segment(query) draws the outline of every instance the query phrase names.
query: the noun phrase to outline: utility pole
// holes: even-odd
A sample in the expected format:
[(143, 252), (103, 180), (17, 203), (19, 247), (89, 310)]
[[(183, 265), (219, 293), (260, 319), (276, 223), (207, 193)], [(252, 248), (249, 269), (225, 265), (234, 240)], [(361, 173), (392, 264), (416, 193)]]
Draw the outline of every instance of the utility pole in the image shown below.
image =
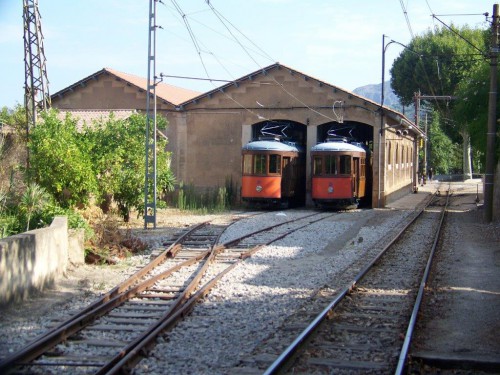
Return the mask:
[[(156, 112), (156, 61), (155, 57), (156, 51), (156, 4), (157, 0), (149, 0), (149, 7), (148, 64), (148, 77), (146, 99), (146, 108), (147, 114), (145, 136), (145, 175), (144, 198), (144, 228), (147, 229), (149, 223), (153, 224), (156, 229), (156, 214), (157, 208), (156, 203), (157, 181), (156, 136), (157, 131)], [(153, 112), (151, 117), (151, 115), (151, 96), (153, 96)]]
[(489, 95), (488, 118), (487, 143), (486, 160), (486, 167), (484, 193), (485, 217), (485, 222), (491, 222), (493, 218), (493, 202), (495, 149), (496, 125), (496, 111), (497, 89), (497, 58), (499, 51), (498, 37), (499, 27), (499, 5), (494, 3), (493, 7), (492, 28), (490, 58), (490, 86)]
[[(427, 111), (425, 114), (424, 130), (424, 134), (426, 134), (426, 136), (424, 140), (424, 162), (423, 160), (424, 167), (423, 167), (425, 172), (423, 173), (427, 173), (428, 159), (428, 139), (427, 135), (428, 129), (428, 124)], [(426, 181), (426, 178), (424, 178), (424, 181)]]
[[(419, 145), (418, 138), (415, 138), (414, 147), (414, 154), (413, 158), (415, 162), (414, 161), (413, 176), (413, 191), (416, 192), (418, 191), (418, 172), (420, 168), (419, 163)], [(414, 122), (417, 129), (420, 129), (419, 124), (420, 102), (420, 91), (414, 93), (414, 103), (415, 107)], [(425, 139), (427, 139), (427, 134), (425, 133)]]
[[(25, 105), (27, 121), (26, 130), (27, 140), (29, 139), (30, 129), (36, 125), (37, 117), (37, 111), (41, 110), (46, 111), (50, 106), (50, 97), (48, 87), (48, 82), (46, 65), (46, 61), (43, 44), (43, 37), (41, 29), (41, 19), (38, 7), (38, 0), (23, 0), (24, 46), (25, 78)], [(27, 159), (27, 168), (29, 168), (29, 153)]]

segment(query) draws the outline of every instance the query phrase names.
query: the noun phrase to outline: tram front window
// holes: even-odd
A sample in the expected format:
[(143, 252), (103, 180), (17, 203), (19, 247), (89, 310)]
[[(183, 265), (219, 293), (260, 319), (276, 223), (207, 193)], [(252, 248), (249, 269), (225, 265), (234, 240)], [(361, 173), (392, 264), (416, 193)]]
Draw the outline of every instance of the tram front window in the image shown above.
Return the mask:
[(269, 168), (269, 173), (272, 174), (281, 174), (281, 155), (273, 154), (270, 155)]
[(247, 174), (247, 175), (252, 173), (252, 155), (250, 154), (245, 154), (243, 157), (243, 174)]
[(317, 176), (322, 174), (322, 157), (320, 156), (316, 156), (314, 157), (313, 170), (313, 175)]
[(351, 171), (351, 157), (348, 155), (344, 155), (340, 156), (340, 174), (345, 174), (350, 175)]
[(259, 174), (263, 175), (266, 174), (266, 155), (261, 155), (263, 154), (259, 155), (255, 155), (254, 158), (254, 174)]
[(325, 158), (325, 174), (327, 174), (332, 175), (337, 173), (336, 158), (336, 156), (334, 155), (326, 155)]

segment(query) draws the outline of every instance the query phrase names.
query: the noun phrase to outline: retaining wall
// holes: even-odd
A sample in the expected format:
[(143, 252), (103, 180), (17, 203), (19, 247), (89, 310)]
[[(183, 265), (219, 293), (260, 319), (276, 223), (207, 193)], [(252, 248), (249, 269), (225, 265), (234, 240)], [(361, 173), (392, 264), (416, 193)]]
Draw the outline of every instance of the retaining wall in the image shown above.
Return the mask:
[[(55, 217), (50, 227), (38, 229), (5, 238), (0, 240), (0, 304), (26, 299), (32, 290), (42, 290), (47, 286), (53, 284), (56, 278), (65, 272), (69, 262), (78, 263), (83, 260), (83, 246), (79, 249), (74, 248), (80, 246), (79, 238), (82, 234), (78, 232), (69, 237), (68, 230), (67, 218), (63, 216)], [(71, 252), (68, 250), (71, 242)]]

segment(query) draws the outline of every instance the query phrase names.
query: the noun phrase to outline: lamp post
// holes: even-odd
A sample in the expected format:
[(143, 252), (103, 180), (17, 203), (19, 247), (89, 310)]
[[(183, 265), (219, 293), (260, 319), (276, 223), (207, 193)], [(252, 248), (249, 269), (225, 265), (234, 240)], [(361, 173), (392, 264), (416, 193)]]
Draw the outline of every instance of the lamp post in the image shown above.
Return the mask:
[[(382, 142), (382, 138), (384, 135), (384, 111), (383, 109), (385, 97), (385, 54), (389, 46), (393, 43), (402, 44), (395, 41), (391, 39), (386, 45), (385, 40), (388, 36), (383, 33), (382, 40), (382, 73), (381, 90), (380, 113), (380, 127), (378, 141), (378, 198), (377, 202), (379, 208), (384, 206), (381, 204), (381, 172), (381, 157), (382, 153), (381, 150)], [(385, 180), (385, 172), (383, 176)]]
[[(381, 207), (380, 201), (381, 199), (381, 180), (380, 176), (381, 164), (381, 139), (384, 135), (384, 113), (383, 109), (385, 97), (385, 54), (389, 45), (394, 43), (399, 45), (420, 57), (420, 55), (405, 45), (392, 39), (386, 44), (385, 39), (389, 37), (383, 33), (382, 40), (382, 71), (381, 94), (380, 115), (381, 121), (379, 135), (379, 148), (378, 167), (379, 177), (378, 182), (379, 186), (378, 191), (378, 206)], [(418, 142), (415, 138), (414, 145), (415, 150), (417, 150), (415, 160), (415, 166), (418, 166)], [(417, 172), (416, 167), (413, 174), (413, 189), (416, 193), (416, 186)], [(385, 173), (384, 176), (385, 179)]]
[[(381, 110), (384, 104), (385, 95), (384, 91), (385, 87), (385, 53), (387, 49), (390, 44), (395, 43), (392, 39), (386, 46), (385, 42), (385, 38), (389, 36), (384, 35), (383, 33), (382, 40), (382, 72), (381, 93)], [(382, 114), (383, 116), (383, 111)]]
[(381, 102), (381, 110), (384, 104), (385, 94), (384, 90), (385, 88), (385, 54), (389, 45), (393, 44), (393, 43), (397, 44), (410, 51), (416, 53), (410, 49), (405, 45), (401, 43), (391, 39), (386, 45), (385, 43), (385, 39), (389, 37), (383, 33), (382, 40), (382, 75)]

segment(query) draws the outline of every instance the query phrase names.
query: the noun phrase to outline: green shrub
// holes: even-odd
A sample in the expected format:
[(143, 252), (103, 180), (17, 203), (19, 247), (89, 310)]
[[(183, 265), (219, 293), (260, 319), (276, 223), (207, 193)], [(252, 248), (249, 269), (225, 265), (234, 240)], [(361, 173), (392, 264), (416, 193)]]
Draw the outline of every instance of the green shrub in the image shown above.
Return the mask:
[(192, 184), (187, 186), (181, 183), (178, 188), (177, 203), (177, 208), (181, 210), (186, 210), (195, 211), (199, 213), (222, 212), (231, 208), (232, 201), (234, 200), (234, 193), (235, 189), (231, 178), (227, 178), (225, 187), (208, 188), (203, 192), (198, 192)]
[(81, 214), (73, 209), (69, 208), (63, 208), (55, 204), (49, 204), (44, 210), (34, 217), (34, 221), (36, 218), (37, 228), (50, 226), (55, 216), (66, 216), (68, 219), (68, 229), (84, 229), (84, 233), (85, 241), (94, 237), (94, 231)]
[(0, 238), (4, 238), (19, 233), (19, 229), (21, 225), (18, 220), (18, 217), (14, 215), (0, 215)]

